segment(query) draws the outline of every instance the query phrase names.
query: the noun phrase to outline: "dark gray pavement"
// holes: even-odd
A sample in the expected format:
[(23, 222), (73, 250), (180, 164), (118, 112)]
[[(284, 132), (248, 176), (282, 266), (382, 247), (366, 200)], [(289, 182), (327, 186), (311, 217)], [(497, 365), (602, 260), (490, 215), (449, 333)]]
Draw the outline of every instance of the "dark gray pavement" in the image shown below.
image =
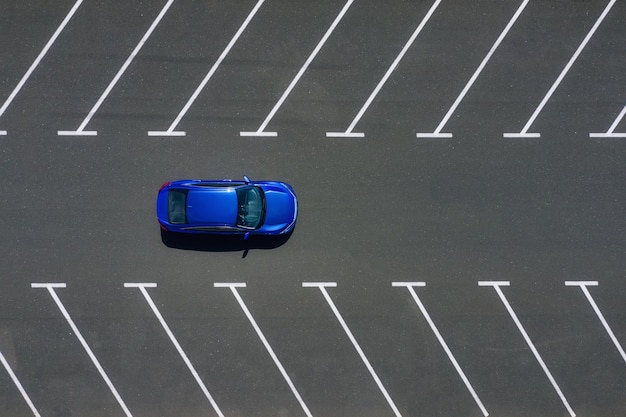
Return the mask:
[[(54, 291), (132, 416), (218, 416), (140, 290), (123, 283), (157, 283), (147, 292), (224, 416), (306, 416), (303, 403), (314, 417), (395, 416), (381, 385), (401, 416), (480, 416), (484, 415), (406, 287), (392, 287), (392, 282), (426, 282), (414, 290), (490, 416), (570, 416), (567, 408), (493, 287), (478, 286), (478, 281), (509, 281), (501, 290), (575, 415), (613, 417), (626, 415), (626, 362), (580, 287), (565, 286), (565, 281), (598, 281), (587, 288), (621, 347), (626, 346), (626, 143), (621, 139), (589, 139), (589, 132), (605, 132), (624, 106), (626, 95), (624, 2), (617, 2), (532, 127), (540, 139), (503, 139), (503, 132), (519, 132), (603, 10), (608, 1), (531, 1), (446, 126), (453, 139), (417, 139), (414, 133), (433, 131), (522, 1), (443, 1), (357, 126), (366, 138), (326, 138), (324, 132), (345, 130), (431, 5), (431, 1), (356, 1), (267, 128), (280, 132), (277, 138), (239, 137), (239, 131), (257, 130), (342, 7), (343, 1), (266, 1), (180, 124), (186, 137), (148, 137), (147, 131), (167, 129), (254, 5), (255, 1), (176, 2), (89, 124), (96, 137), (61, 137), (56, 131), (76, 129), (166, 2), (147, 0), (131, 2), (84, 2), (0, 121), (0, 191), (1, 195), (0, 352), (41, 416), (123, 417), (125, 412), (46, 288), (31, 288), (31, 283), (66, 283)], [(155, 194), (163, 181), (184, 178), (254, 178), (289, 181), (298, 193), (301, 214), (290, 240), (276, 248), (198, 245), (190, 249), (169, 248), (162, 242), (154, 211)], [(36, 0), (0, 4), (0, 102), (8, 96), (74, 3)], [(0, 367), (0, 416), (34, 415), (6, 367)], [(246, 282), (237, 291), (303, 400), (299, 402), (229, 288), (214, 288), (214, 283)], [(333, 282), (328, 294), (380, 382), (373, 377), (319, 288), (302, 287), (302, 282)]]

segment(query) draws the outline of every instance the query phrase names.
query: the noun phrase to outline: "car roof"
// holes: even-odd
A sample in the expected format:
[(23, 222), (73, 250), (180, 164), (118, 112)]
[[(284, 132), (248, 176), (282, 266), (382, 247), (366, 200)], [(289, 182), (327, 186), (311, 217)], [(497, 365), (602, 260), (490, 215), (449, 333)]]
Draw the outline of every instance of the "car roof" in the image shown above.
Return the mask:
[(194, 225), (227, 225), (232, 226), (236, 225), (238, 202), (235, 187), (187, 187), (188, 192), (186, 205), (187, 223)]

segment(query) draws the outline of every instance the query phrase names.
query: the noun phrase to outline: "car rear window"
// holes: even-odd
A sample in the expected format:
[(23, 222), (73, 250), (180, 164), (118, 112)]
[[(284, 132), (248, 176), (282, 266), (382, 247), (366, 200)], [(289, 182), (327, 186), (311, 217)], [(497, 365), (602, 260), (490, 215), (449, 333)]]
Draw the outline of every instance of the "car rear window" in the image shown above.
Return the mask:
[(186, 208), (187, 190), (170, 190), (168, 194), (168, 219), (169, 223), (174, 224), (183, 224), (187, 222), (186, 215)]

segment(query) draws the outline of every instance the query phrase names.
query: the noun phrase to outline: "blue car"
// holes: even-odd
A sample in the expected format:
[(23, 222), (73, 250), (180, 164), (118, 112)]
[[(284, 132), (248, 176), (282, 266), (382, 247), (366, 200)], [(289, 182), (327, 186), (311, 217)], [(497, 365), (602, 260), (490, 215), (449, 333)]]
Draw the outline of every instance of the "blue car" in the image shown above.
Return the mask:
[(240, 234), (246, 239), (251, 235), (284, 235), (292, 231), (295, 226), (297, 215), (297, 199), (293, 189), (288, 183), (273, 181), (252, 181), (245, 175), (243, 181), (225, 180), (179, 180), (163, 184), (158, 193), (156, 208), (158, 221), (162, 229), (167, 232), (203, 234)]

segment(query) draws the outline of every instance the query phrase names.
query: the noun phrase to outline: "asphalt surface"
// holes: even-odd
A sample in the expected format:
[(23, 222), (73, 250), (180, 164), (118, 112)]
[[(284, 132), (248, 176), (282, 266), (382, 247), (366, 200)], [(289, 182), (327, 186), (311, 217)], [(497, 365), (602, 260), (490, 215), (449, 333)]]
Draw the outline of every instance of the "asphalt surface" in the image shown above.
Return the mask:
[[(519, 6), (521, 1), (443, 1), (355, 128), (365, 138), (327, 138), (324, 132), (345, 130), (432, 5), (431, 1), (355, 1), (268, 126), (278, 137), (241, 137), (239, 131), (257, 130), (345, 4), (340, 1), (266, 1), (179, 124), (185, 137), (149, 137), (147, 132), (167, 129), (255, 5), (254, 1), (175, 2), (88, 125), (98, 136), (59, 136), (56, 131), (77, 129), (166, 2), (147, 0), (129, 2), (84, 2), (0, 119), (0, 190), (1, 195), (0, 350), (7, 363), (0, 368), (0, 416), (145, 416), (306, 416), (334, 417), (357, 416), (483, 416), (479, 401), (492, 416), (626, 416), (626, 360), (617, 348), (626, 345), (626, 180), (624, 139), (591, 139), (589, 132), (606, 132), (623, 107), (626, 94), (625, 4), (617, 1), (532, 126), (539, 139), (504, 139), (503, 132), (519, 132), (607, 5), (606, 1), (531, 1), (443, 129), (454, 134), (452, 139), (420, 139), (414, 134), (434, 130)], [(289, 181), (298, 193), (300, 213), (295, 231), (287, 242), (163, 241), (155, 217), (155, 193), (164, 181), (186, 178), (240, 178), (244, 177)], [(34, 1), (0, 3), (0, 101), (8, 97), (74, 3)], [(395, 282), (426, 282), (424, 287), (412, 287), (479, 400), (475, 399), (407, 287), (391, 286)], [(141, 289), (124, 283), (157, 284), (144, 289), (161, 315), (155, 314)], [(510, 286), (478, 286), (479, 281), (506, 281)], [(246, 283), (245, 287), (216, 287), (214, 283)], [(528, 336), (527, 341), (507, 307), (507, 302)], [(332, 287), (303, 287), (303, 283), (332, 283)], [(583, 290), (587, 289), (602, 316), (598, 315)], [(66, 285), (33, 289), (32, 283)], [(598, 283), (567, 286), (566, 281)], [(615, 131), (626, 132), (626, 121)]]

